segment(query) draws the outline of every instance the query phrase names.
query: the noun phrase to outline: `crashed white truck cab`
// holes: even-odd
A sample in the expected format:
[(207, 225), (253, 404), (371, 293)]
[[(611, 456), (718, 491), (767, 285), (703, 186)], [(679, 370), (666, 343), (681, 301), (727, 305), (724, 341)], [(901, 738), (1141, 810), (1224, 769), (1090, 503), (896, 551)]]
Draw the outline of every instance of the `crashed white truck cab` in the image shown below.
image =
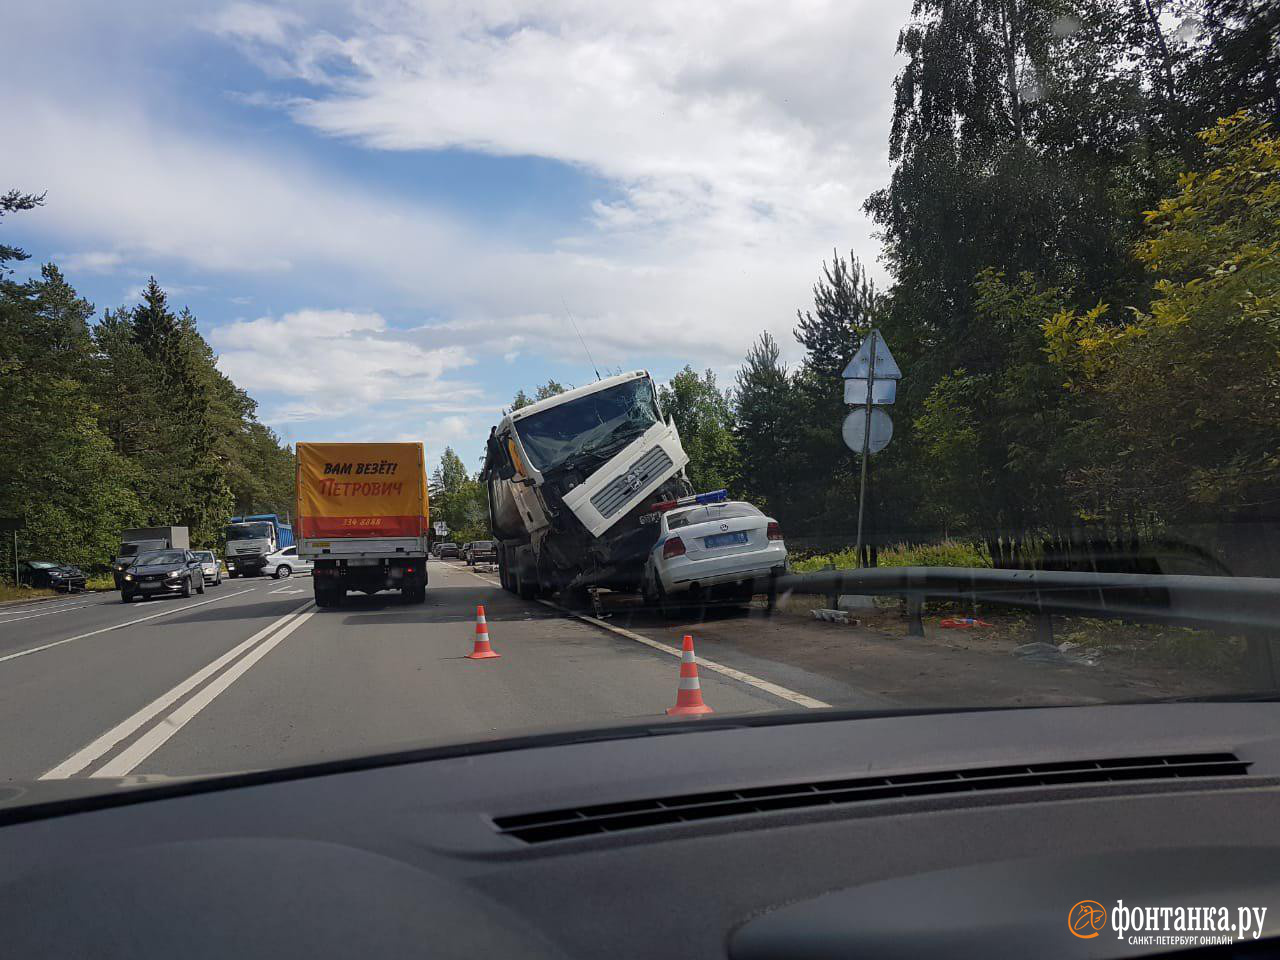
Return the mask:
[(635, 371), (581, 387), (508, 413), (490, 433), (483, 476), (488, 486), (492, 528), (497, 541), (502, 586), (527, 598), (558, 590), (603, 586), (619, 589), (637, 589), (641, 582), (645, 559), (656, 538), (656, 525), (640, 521), (652, 503), (692, 492), (684, 473), (688, 459), (673, 421), (663, 419), (654, 381), (647, 371)]

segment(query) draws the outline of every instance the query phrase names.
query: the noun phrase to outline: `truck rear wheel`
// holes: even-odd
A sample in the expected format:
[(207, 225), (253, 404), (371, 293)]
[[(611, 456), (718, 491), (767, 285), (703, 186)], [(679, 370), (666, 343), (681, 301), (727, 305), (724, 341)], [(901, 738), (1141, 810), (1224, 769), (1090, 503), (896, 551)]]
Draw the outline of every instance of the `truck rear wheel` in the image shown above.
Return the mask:
[(515, 578), (515, 591), (522, 600), (534, 600), (539, 596), (540, 586), (537, 576), (535, 559), (531, 548), (526, 547), (515, 552), (514, 574)]
[(331, 586), (323, 586), (318, 582), (314, 584), (314, 597), (316, 605), (321, 608), (335, 607), (340, 605), (345, 591), (341, 589), (336, 589)]
[(516, 592), (514, 573), (512, 568), (513, 564), (512, 552), (503, 545), (499, 545), (498, 550), (499, 577), (502, 588), (510, 592)]

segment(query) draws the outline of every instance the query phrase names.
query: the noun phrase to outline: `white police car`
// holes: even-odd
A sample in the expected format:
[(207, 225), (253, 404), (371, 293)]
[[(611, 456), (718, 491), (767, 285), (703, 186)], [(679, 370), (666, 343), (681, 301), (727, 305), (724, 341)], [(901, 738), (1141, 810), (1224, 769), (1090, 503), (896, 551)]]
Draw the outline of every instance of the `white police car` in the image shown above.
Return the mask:
[(660, 532), (646, 562), (643, 585), (646, 600), (668, 612), (680, 605), (721, 601), (749, 603), (759, 581), (784, 573), (787, 553), (778, 522), (745, 501), (728, 501), (726, 491), (722, 490), (653, 505)]

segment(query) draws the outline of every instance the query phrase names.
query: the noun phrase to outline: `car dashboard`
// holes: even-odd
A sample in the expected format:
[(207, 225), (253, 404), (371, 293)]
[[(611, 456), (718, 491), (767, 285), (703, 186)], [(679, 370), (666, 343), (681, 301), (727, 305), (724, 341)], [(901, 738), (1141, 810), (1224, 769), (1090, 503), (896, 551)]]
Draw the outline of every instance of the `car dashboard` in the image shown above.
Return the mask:
[(7, 955), (65, 957), (677, 957), (778, 958), (968, 956), (1150, 956), (1173, 952), (1168, 943), (1134, 944), (1107, 926), (1088, 939), (1069, 930), (1068, 915), (1076, 903), (1270, 907), (1257, 939), (1246, 937), (1242, 948), (1268, 951), (1280, 925), (1280, 737), (1280, 703), (1242, 702), (1101, 706), (857, 716), (830, 714), (667, 723), (426, 750), (289, 771), (251, 772), (212, 781), (150, 785), (102, 782), (103, 797), (39, 800), (16, 785), (0, 815), (0, 935)]

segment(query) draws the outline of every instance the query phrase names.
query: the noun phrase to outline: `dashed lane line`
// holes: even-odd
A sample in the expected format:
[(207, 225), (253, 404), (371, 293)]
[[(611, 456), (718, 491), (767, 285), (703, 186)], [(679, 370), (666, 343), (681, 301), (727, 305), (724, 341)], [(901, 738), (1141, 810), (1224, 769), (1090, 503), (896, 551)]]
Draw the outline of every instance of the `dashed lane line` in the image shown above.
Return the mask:
[[(741, 682), (793, 704), (811, 709), (831, 707), (829, 703), (808, 696), (755, 676), (707, 659), (699, 655), (697, 659), (699, 668), (703, 668)], [(678, 658), (683, 655), (680, 649), (650, 639), (632, 631), (608, 623), (598, 618), (577, 612), (546, 599), (538, 599), (539, 603), (617, 635)], [(470, 570), (464, 571), (493, 586), (500, 586), (499, 582)]]
[(167, 616), (251, 592), (258, 588), (252, 587), (247, 589), (191, 604), (161, 611), (157, 613), (101, 628), (85, 633), (40, 645), (32, 648), (1, 656), (0, 663), (20, 658), (66, 644), (162, 617)]
[[(0, 626), (40, 617), (82, 609), (92, 604), (81, 604), (76, 606), (62, 606), (57, 609), (0, 620)], [(1, 612), (0, 616), (5, 616)]]

